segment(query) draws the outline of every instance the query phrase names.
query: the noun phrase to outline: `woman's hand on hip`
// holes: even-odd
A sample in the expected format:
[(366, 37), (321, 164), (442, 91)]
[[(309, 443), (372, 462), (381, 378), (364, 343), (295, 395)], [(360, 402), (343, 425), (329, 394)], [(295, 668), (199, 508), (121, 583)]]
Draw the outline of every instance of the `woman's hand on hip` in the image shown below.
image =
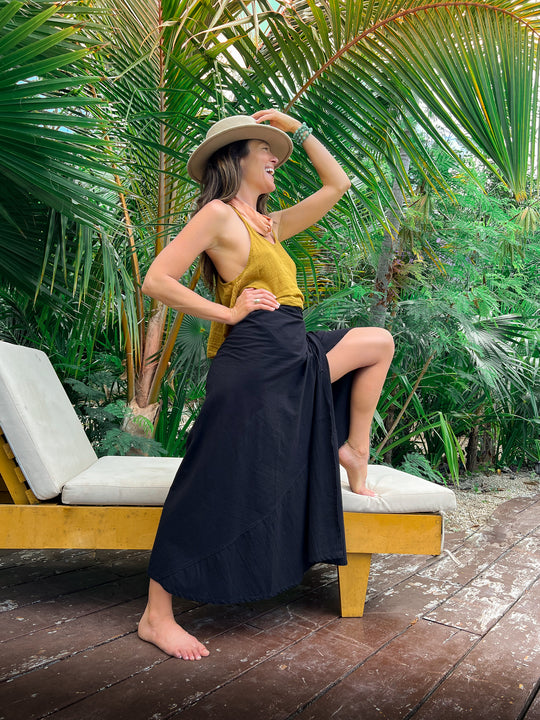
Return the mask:
[(269, 290), (248, 287), (244, 289), (237, 299), (235, 304), (230, 310), (231, 316), (228, 325), (235, 325), (253, 311), (261, 310), (274, 311), (280, 306), (275, 296)]
[(272, 126), (285, 132), (293, 133), (300, 127), (301, 122), (280, 111), (273, 109), (256, 111), (252, 116), (258, 123), (268, 122)]

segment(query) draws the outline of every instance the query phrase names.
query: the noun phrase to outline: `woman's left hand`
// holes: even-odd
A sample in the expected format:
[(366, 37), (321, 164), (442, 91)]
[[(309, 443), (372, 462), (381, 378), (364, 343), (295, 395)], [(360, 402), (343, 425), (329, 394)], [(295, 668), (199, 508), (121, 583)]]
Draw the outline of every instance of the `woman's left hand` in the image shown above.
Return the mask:
[(273, 109), (268, 109), (266, 110), (261, 110), (253, 114), (252, 116), (258, 123), (267, 122), (272, 126), (286, 132), (293, 133), (301, 126), (301, 122), (280, 111)]

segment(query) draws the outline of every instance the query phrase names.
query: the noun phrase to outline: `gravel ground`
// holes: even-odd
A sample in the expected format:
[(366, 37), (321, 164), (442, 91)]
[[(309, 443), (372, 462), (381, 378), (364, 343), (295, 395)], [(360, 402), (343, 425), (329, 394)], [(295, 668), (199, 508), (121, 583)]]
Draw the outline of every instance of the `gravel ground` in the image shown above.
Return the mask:
[(498, 505), (512, 498), (521, 497), (532, 497), (540, 492), (540, 476), (533, 471), (517, 472), (502, 472), (498, 474), (486, 474), (480, 473), (461, 480), (459, 488), (452, 488), (456, 494), (457, 506), (455, 511), (446, 515), (445, 527), (446, 531), (456, 531), (473, 529), (487, 522)]

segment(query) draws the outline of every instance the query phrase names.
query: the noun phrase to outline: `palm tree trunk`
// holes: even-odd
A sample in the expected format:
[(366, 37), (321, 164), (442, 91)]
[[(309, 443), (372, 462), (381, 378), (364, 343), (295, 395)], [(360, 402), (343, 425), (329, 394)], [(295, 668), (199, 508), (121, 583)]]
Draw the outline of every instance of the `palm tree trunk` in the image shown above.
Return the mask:
[[(393, 273), (393, 266), (396, 254), (397, 240), (401, 224), (401, 211), (405, 204), (405, 199), (398, 183), (395, 179), (392, 188), (395, 200), (395, 206), (388, 209), (385, 214), (387, 221), (387, 226), (384, 230), (384, 234), (374, 284), (374, 293), (370, 310), (370, 325), (377, 327), (385, 327), (387, 312), (390, 303), (389, 289)], [(410, 158), (402, 145), (400, 151), (400, 157), (406, 174), (409, 172)]]
[(468, 438), (468, 442), (466, 452), (466, 469), (470, 472), (476, 472), (479, 466), (478, 445), (479, 445), (480, 427), (479, 423), (483, 410), (483, 406), (481, 404), (476, 411), (477, 420), (471, 430)]

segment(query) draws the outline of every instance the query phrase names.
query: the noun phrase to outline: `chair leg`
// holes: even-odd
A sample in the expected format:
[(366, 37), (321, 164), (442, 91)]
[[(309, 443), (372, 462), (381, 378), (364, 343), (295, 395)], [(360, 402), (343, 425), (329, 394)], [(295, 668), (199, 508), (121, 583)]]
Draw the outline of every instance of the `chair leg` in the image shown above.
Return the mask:
[(371, 558), (371, 553), (347, 553), (348, 564), (345, 566), (338, 566), (339, 586), (340, 593), (341, 613), (341, 617), (361, 617), (363, 613), (368, 582)]

